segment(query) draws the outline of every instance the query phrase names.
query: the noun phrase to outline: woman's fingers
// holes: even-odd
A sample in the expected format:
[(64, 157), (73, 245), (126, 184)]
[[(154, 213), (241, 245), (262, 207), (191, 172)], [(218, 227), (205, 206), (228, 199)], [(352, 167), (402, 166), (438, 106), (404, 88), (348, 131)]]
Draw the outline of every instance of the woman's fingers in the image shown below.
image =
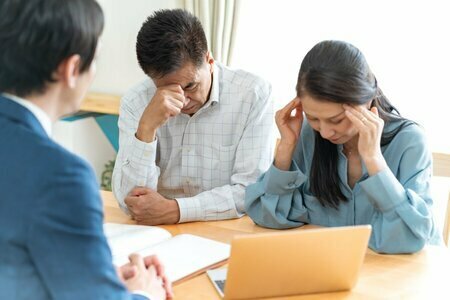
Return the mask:
[(295, 98), (289, 102), (281, 111), (281, 114), (284, 118), (289, 117), (290, 117), (292, 112), (295, 108), (299, 106), (300, 102), (299, 98)]
[(368, 110), (363, 107), (353, 107), (349, 105), (344, 104), (344, 108), (347, 116), (352, 116), (355, 118), (348, 118), (360, 129), (377, 127), (379, 124), (381, 119), (379, 118), (377, 114), (378, 112), (376, 108), (372, 108), (371, 110)]
[(346, 110), (345, 113), (349, 120), (355, 125), (359, 132), (364, 130), (366, 126), (362, 120), (353, 113), (355, 112), (348, 110)]
[(296, 108), (295, 118), (301, 118), (303, 113), (303, 110), (302, 103), (299, 101), (295, 108)]

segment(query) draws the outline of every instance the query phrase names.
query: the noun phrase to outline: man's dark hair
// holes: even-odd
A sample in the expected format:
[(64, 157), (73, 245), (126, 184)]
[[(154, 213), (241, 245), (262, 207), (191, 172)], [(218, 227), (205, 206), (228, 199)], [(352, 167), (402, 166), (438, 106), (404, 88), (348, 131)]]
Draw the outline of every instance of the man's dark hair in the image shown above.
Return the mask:
[(55, 81), (53, 74), (64, 60), (73, 55), (77, 54), (81, 56), (80, 73), (88, 70), (94, 58), (98, 40), (104, 25), (104, 18), (102, 10), (95, 0), (1, 0), (0, 5), (0, 92), (8, 92), (23, 97), (34, 93), (41, 94), (45, 91), (47, 84)]
[(203, 62), (206, 53), (208, 49), (206, 37), (202, 26), (198, 18), (185, 10), (179, 9), (169, 10), (165, 9), (154, 12), (143, 24), (138, 34), (137, 38), (136, 49), (138, 62), (145, 73), (153, 78), (160, 78), (182, 67), (184, 63), (190, 62), (199, 67)]

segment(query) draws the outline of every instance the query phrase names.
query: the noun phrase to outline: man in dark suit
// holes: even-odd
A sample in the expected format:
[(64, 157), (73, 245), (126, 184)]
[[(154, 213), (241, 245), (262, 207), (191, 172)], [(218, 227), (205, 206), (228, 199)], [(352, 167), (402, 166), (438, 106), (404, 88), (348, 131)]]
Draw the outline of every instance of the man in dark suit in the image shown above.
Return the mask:
[(0, 5), (0, 232), (0, 299), (163, 299), (171, 296), (170, 284), (164, 275), (161, 265), (155, 257), (143, 258), (137, 255), (130, 255), (130, 263), (117, 269), (113, 267), (111, 253), (103, 232), (103, 218), (102, 205), (94, 174), (86, 162), (59, 146), (50, 139), (51, 124), (62, 116), (77, 111), (84, 95), (95, 74), (95, 55), (104, 20), (102, 10), (94, 0), (1, 0)]

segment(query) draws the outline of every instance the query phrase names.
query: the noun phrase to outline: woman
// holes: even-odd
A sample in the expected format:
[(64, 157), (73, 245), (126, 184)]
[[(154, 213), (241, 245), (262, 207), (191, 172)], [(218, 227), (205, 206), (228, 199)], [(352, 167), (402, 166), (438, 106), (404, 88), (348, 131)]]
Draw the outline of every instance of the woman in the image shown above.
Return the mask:
[(429, 184), (432, 162), (430, 153), (427, 148), (423, 131), (413, 122), (402, 118), (396, 109), (383, 94), (363, 55), (356, 47), (342, 41), (323, 41), (312, 48), (303, 60), (297, 81), (297, 97), (276, 113), (276, 122), (281, 135), (274, 162), (267, 172), (259, 178), (258, 182), (247, 187), (245, 203), (248, 215), (259, 225), (272, 228), (288, 228), (301, 226), (307, 223), (325, 226), (341, 226), (363, 224), (372, 224), (373, 230), (369, 245), (375, 251), (386, 253), (407, 253), (419, 251), (427, 243), (440, 243), (440, 237), (432, 218)]

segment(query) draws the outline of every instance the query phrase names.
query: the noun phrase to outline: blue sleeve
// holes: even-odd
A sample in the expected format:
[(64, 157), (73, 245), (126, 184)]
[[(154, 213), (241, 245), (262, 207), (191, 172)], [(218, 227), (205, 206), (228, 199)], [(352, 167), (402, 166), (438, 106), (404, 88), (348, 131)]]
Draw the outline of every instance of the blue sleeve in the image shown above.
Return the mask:
[(247, 213), (252, 219), (257, 224), (264, 227), (280, 229), (298, 227), (303, 225), (309, 222), (307, 210), (303, 203), (302, 187), (305, 183), (307, 178), (299, 169), (295, 161), (292, 160), (291, 171), (282, 171), (272, 165), (267, 172), (260, 177), (257, 182), (247, 187), (245, 197), (245, 205)]
[[(103, 232), (103, 219), (102, 204), (93, 172), (84, 162), (77, 158), (72, 158), (68, 164), (68, 158), (62, 157), (63, 162), (47, 171), (48, 178), (43, 180), (41, 194), (36, 195), (36, 207), (26, 208), (36, 210), (31, 215), (33, 219), (28, 230), (28, 248), (38, 273), (53, 299), (133, 299), (119, 280), (112, 262), (111, 253)], [(135, 299), (144, 299), (136, 295)]]
[(413, 139), (409, 138), (409, 143), (404, 149), (398, 141), (394, 152), (401, 158), (395, 177), (392, 170), (388, 168), (361, 182), (360, 184), (376, 211), (371, 220), (373, 231), (369, 244), (370, 248), (378, 252), (387, 253), (410, 253), (420, 251), (437, 233), (434, 226), (431, 208), (432, 204), (429, 182), (431, 176), (432, 164), (431, 154), (426, 147), (426, 143), (420, 135)]

